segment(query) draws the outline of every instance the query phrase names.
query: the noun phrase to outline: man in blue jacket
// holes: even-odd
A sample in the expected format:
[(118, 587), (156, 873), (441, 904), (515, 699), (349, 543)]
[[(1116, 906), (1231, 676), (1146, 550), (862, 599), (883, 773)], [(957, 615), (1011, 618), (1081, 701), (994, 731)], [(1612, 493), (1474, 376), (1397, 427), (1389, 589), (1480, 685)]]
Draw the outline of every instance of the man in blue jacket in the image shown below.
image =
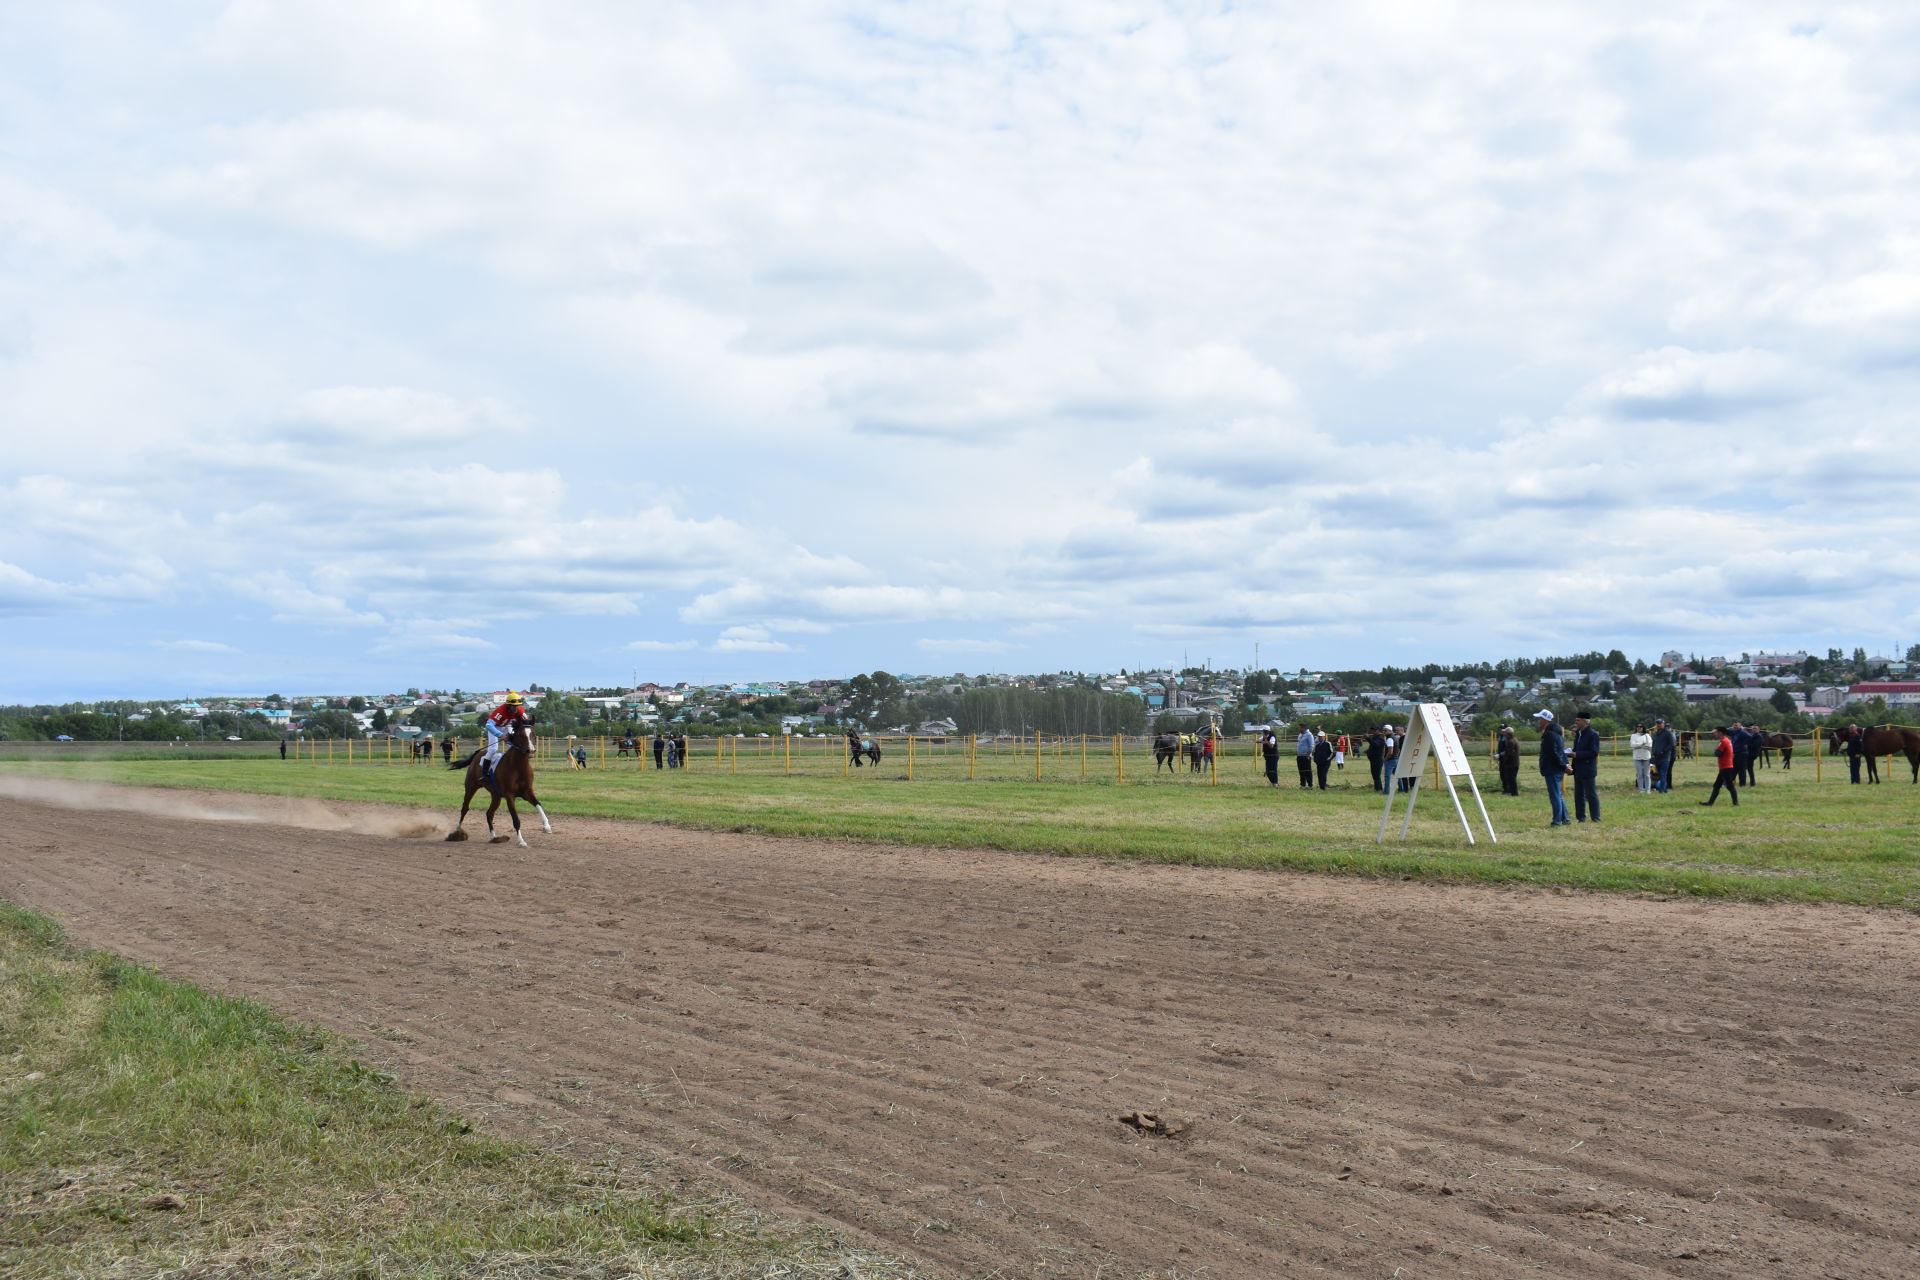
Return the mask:
[(1652, 758), (1654, 778), (1654, 791), (1665, 792), (1670, 791), (1672, 771), (1676, 749), (1675, 735), (1664, 719), (1656, 719), (1652, 738)]
[(1600, 740), (1597, 732), (1592, 728), (1589, 715), (1583, 709), (1575, 714), (1575, 733), (1572, 745), (1572, 770), (1574, 779), (1575, 813), (1577, 820), (1586, 823), (1590, 811), (1592, 821), (1597, 824), (1600, 820), (1600, 809), (1597, 792), (1597, 765), (1600, 752)]
[(1552, 819), (1550, 826), (1562, 826), (1571, 824), (1562, 790), (1568, 764), (1561, 733), (1550, 710), (1542, 709), (1533, 716), (1535, 725), (1540, 731), (1539, 770), (1544, 779), (1550, 802)]

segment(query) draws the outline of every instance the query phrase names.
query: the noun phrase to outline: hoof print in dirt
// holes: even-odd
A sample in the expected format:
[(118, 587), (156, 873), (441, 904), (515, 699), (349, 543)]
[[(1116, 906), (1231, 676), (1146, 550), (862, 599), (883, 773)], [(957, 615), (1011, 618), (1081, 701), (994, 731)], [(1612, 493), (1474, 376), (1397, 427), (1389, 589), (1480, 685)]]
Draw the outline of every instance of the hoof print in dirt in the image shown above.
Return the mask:
[(466, 841), (469, 837), (463, 830), (456, 830), (449, 833), (445, 838), (447, 842), (457, 842)]
[(1187, 1126), (1184, 1122), (1166, 1120), (1153, 1113), (1135, 1112), (1118, 1117), (1121, 1123), (1145, 1135), (1157, 1137), (1174, 1137), (1186, 1132)]
[(166, 1211), (180, 1211), (187, 1208), (187, 1203), (182, 1197), (169, 1193), (163, 1193), (151, 1197), (141, 1202), (141, 1207), (151, 1210)]

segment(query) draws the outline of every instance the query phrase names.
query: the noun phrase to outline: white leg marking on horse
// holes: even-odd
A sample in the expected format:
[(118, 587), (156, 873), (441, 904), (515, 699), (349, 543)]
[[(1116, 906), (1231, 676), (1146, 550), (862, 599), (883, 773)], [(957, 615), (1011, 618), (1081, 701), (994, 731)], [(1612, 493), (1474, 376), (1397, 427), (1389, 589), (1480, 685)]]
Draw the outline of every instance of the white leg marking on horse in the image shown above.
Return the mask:
[(543, 807), (536, 803), (535, 807), (542, 821), (544, 830), (548, 834), (552, 834), (552, 827), (547, 815)]

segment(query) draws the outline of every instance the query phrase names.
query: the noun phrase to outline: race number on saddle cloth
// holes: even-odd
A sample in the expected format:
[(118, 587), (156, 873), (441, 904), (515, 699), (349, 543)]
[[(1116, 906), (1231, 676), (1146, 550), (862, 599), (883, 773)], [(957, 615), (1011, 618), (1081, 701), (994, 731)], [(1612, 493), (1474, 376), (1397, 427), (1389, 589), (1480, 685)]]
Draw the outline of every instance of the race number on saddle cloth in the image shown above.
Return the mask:
[(485, 775), (490, 781), (494, 765), (504, 751), (504, 742), (520, 725), (528, 722), (524, 699), (520, 693), (510, 690), (501, 705), (493, 710), (482, 722), (487, 739), (486, 753), (483, 764)]

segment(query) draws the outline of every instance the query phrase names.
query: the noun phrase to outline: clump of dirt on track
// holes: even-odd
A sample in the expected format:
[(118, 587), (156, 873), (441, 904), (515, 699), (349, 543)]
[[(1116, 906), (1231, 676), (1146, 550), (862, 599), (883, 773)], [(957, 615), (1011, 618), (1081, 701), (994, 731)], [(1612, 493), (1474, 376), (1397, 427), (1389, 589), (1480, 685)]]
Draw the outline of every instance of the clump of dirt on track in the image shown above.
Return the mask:
[(769, 1210), (821, 1219), (952, 1276), (1853, 1277), (1920, 1275), (1920, 1088), (1919, 933), (1907, 913), (1642, 900), (804, 842), (565, 818), (531, 848), (364, 838), (375, 817), (332, 829), (278, 830), (130, 806), (61, 808), (17, 801), (0, 836), (0, 896), (59, 916), (77, 938), (360, 1037), (409, 1084), (518, 1125), (553, 1125), (728, 1185)]

